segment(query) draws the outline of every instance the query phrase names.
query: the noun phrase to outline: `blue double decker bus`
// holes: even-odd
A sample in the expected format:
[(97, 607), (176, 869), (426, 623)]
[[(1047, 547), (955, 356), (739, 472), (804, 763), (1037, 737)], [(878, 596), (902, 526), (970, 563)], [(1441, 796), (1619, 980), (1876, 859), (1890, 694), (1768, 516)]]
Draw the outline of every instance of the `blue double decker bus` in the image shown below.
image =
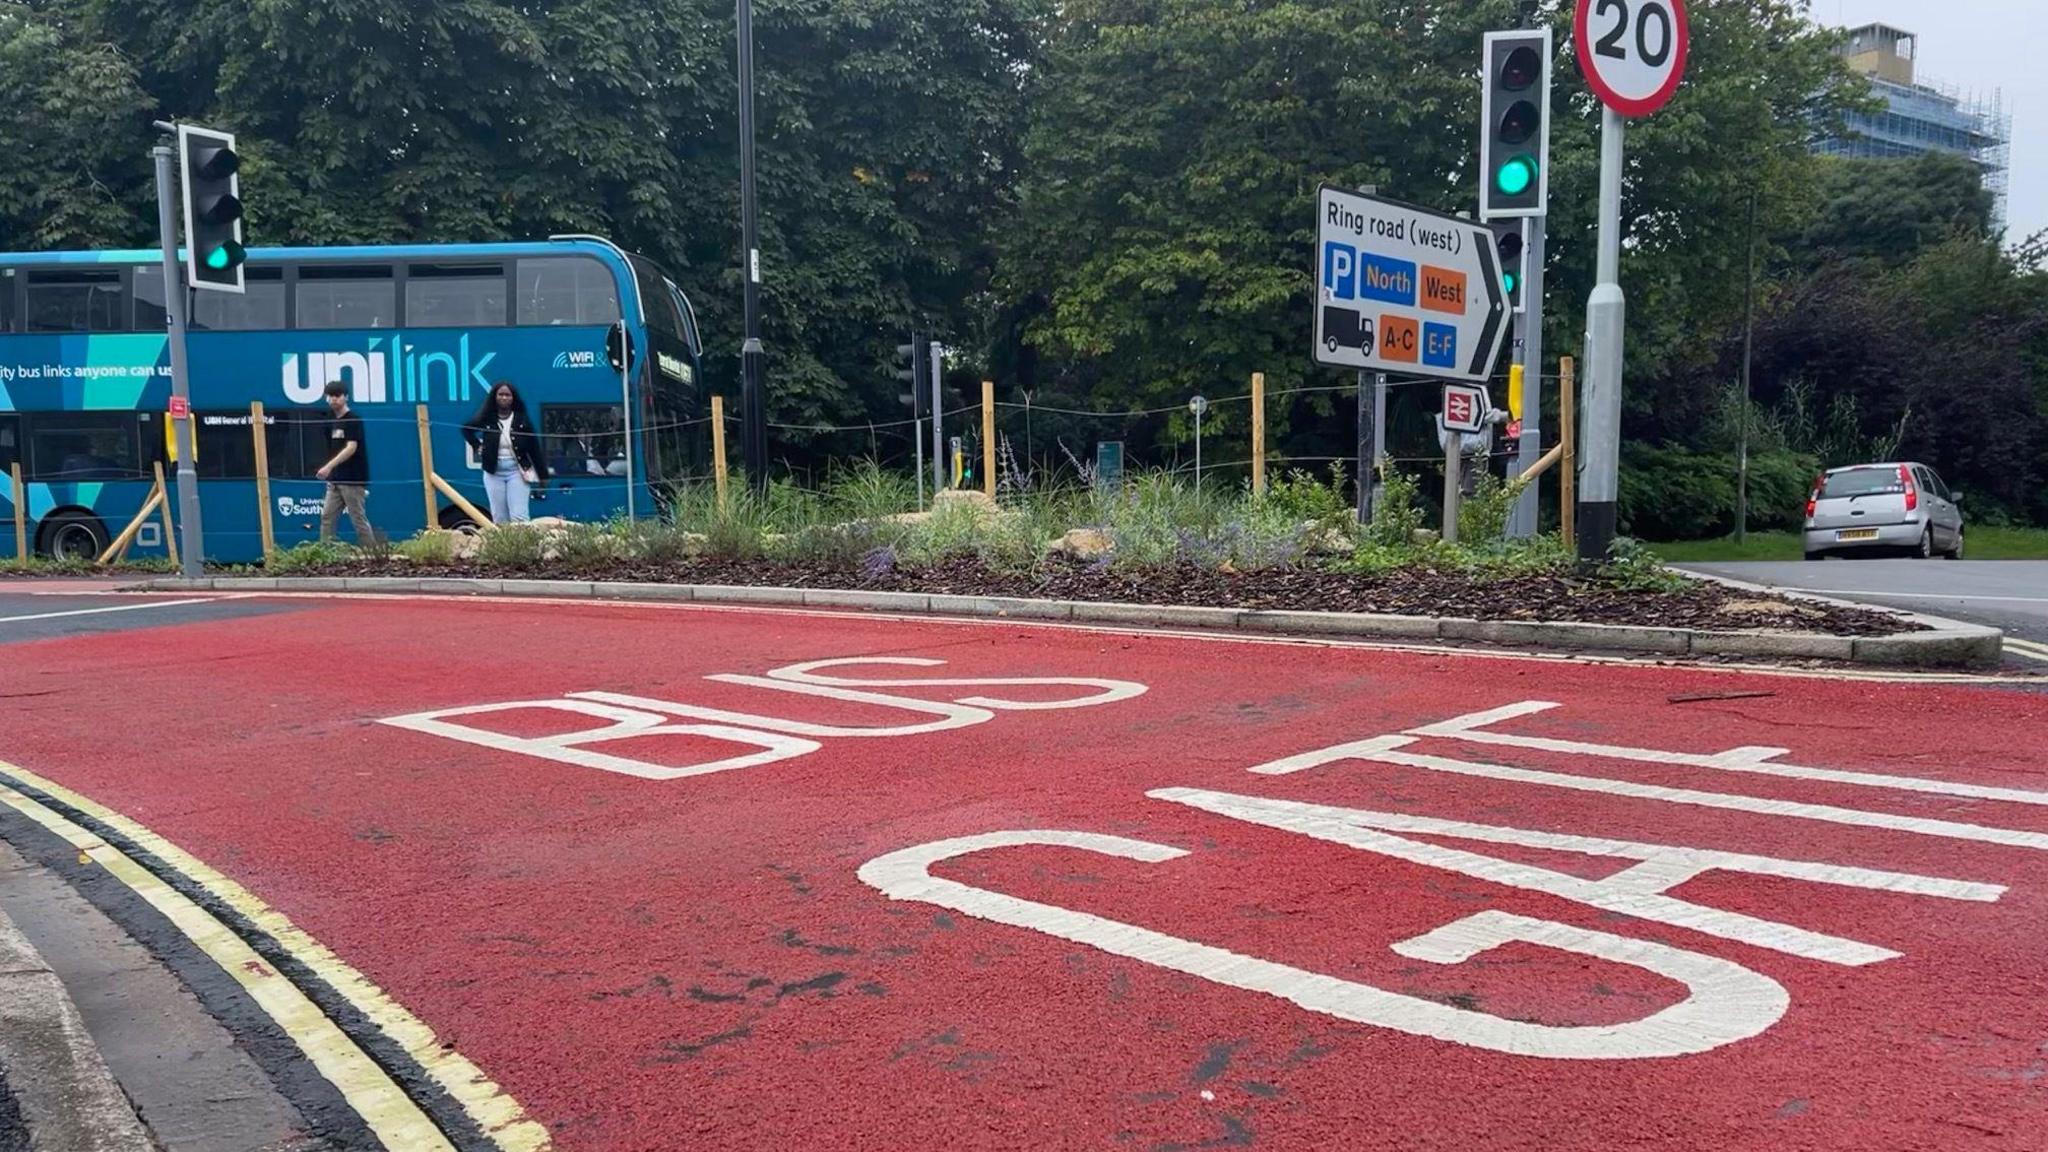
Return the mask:
[[(371, 466), (368, 511), (379, 533), (398, 540), (426, 528), (417, 406), (428, 407), (433, 469), (478, 508), (486, 507), (480, 470), (459, 432), (500, 379), (515, 383), (539, 427), (554, 477), (532, 514), (585, 521), (654, 513), (668, 484), (703, 472), (709, 435), (700, 369), (701, 342), (691, 303), (659, 267), (599, 237), (568, 236), (527, 243), (251, 249), (242, 294), (192, 292), (186, 349), (207, 560), (250, 563), (263, 557), (251, 402), (262, 402), (270, 511), (278, 548), (317, 538), (324, 486), (314, 475), (330, 454), (319, 434), (327, 382), (345, 382), (364, 425)], [(72, 558), (98, 556), (146, 504), (158, 464), (173, 475), (168, 419), (171, 377), (160, 253), (131, 250), (0, 255), (0, 558), (16, 554), (13, 469), (21, 471), (29, 548), (39, 555)], [(135, 536), (131, 556), (165, 555), (162, 530), (154, 517)], [(437, 494), (437, 527), (462, 527), (471, 517)]]

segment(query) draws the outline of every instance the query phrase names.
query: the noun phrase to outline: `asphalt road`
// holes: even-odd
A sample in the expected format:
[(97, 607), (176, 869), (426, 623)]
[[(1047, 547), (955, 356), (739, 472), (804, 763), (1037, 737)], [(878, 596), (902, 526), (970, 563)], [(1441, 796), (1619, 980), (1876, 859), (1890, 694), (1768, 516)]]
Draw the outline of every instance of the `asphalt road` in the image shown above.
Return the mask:
[(38, 639), (0, 661), (0, 834), (172, 962), (329, 1146), (425, 1149), (424, 1124), (462, 1150), (1195, 1148), (1639, 1152), (1726, 1148), (2039, 1150), (2048, 994), (2048, 692), (1851, 673), (1754, 672), (1051, 625), (700, 606), (294, 599), (290, 611)]
[(2012, 637), (2038, 644), (2048, 644), (2048, 561), (1929, 561), (1906, 559), (1874, 559), (1813, 562), (1753, 562), (1679, 565), (1684, 569), (1728, 577), (1787, 590), (1799, 590), (1999, 627)]

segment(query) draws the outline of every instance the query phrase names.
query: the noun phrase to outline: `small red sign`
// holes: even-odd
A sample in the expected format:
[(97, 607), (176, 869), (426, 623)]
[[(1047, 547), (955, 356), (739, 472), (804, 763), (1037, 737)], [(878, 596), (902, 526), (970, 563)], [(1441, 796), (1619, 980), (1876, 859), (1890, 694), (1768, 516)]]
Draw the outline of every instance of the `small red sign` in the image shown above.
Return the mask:
[(1519, 440), (1523, 433), (1523, 426), (1521, 420), (1516, 420), (1511, 422), (1507, 425), (1506, 434), (1506, 438), (1510, 440)]
[(190, 418), (190, 408), (189, 397), (173, 396), (169, 402), (169, 416), (173, 419), (180, 420)]
[(1472, 400), (1468, 393), (1450, 392), (1445, 395), (1446, 422), (1454, 426), (1469, 425), (1475, 421)]

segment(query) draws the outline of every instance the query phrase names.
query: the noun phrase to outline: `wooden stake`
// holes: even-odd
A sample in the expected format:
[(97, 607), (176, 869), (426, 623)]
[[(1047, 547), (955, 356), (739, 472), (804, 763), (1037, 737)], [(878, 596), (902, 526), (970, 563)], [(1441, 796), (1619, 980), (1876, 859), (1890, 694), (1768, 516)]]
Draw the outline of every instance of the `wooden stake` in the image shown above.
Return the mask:
[(17, 560), (24, 567), (28, 564), (30, 552), (26, 523), (26, 494), (20, 465), (17, 461), (11, 467), (14, 526), (17, 544)]
[(428, 476), (431, 487), (437, 489), (459, 510), (469, 517), (478, 526), (487, 526), (493, 523), (488, 514), (480, 510), (459, 493), (455, 488), (437, 474), (429, 472)]
[[(435, 497), (434, 470), (430, 433), (430, 423), (428, 405), (423, 403), (416, 405), (416, 410), (424, 502), (424, 514), (423, 531), (439, 527), (438, 506)], [(489, 523), (487, 518), (479, 524)]]
[(259, 400), (251, 403), (251, 423), (254, 454), (256, 487), (259, 504), (259, 520), (263, 553), (266, 561), (276, 550), (267, 458), (267, 431), (264, 405)]
[(155, 514), (164, 501), (164, 489), (159, 482), (141, 509), (120, 534), (97, 558), (96, 563), (103, 566), (125, 555), (135, 536), (143, 525)]
[(985, 494), (993, 500), (997, 492), (996, 473), (995, 419), (995, 388), (993, 380), (983, 380), (982, 385), (982, 452), (984, 468), (983, 487)]
[(1560, 401), (1561, 421), (1560, 444), (1563, 450), (1560, 480), (1561, 515), (1560, 520), (1562, 541), (1567, 551), (1574, 550), (1576, 539), (1576, 462), (1575, 363), (1572, 357), (1562, 357), (1560, 363)]
[(724, 401), (722, 395), (714, 393), (710, 398), (713, 451), (713, 466), (716, 498), (722, 508), (726, 500), (728, 480), (728, 470), (725, 441)]
[(1265, 490), (1265, 438), (1264, 373), (1253, 373), (1251, 384), (1252, 434), (1251, 465), (1252, 487), (1254, 494), (1262, 494)]
[[(168, 499), (160, 500), (160, 507), (167, 555), (172, 565), (177, 566), (180, 561), (170, 503)], [(154, 463), (156, 491), (161, 494), (167, 491), (162, 463)]]

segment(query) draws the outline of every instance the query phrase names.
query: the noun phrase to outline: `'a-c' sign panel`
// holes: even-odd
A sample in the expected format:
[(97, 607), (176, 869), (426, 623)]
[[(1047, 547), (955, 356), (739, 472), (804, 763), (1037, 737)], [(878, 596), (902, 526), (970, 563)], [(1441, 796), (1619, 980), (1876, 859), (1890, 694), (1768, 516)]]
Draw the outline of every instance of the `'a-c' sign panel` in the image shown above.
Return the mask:
[(1491, 231), (1484, 225), (1324, 185), (1318, 196), (1317, 298), (1314, 322), (1315, 361), (1322, 365), (1484, 381), (1506, 335), (1506, 306)]
[(1672, 97), (1682, 80), (1689, 52), (1689, 26), (1684, 0), (1576, 0), (1574, 19), (1574, 47), (1581, 67), (1590, 87), (1603, 103), (1624, 117), (1643, 117), (1657, 111)]

